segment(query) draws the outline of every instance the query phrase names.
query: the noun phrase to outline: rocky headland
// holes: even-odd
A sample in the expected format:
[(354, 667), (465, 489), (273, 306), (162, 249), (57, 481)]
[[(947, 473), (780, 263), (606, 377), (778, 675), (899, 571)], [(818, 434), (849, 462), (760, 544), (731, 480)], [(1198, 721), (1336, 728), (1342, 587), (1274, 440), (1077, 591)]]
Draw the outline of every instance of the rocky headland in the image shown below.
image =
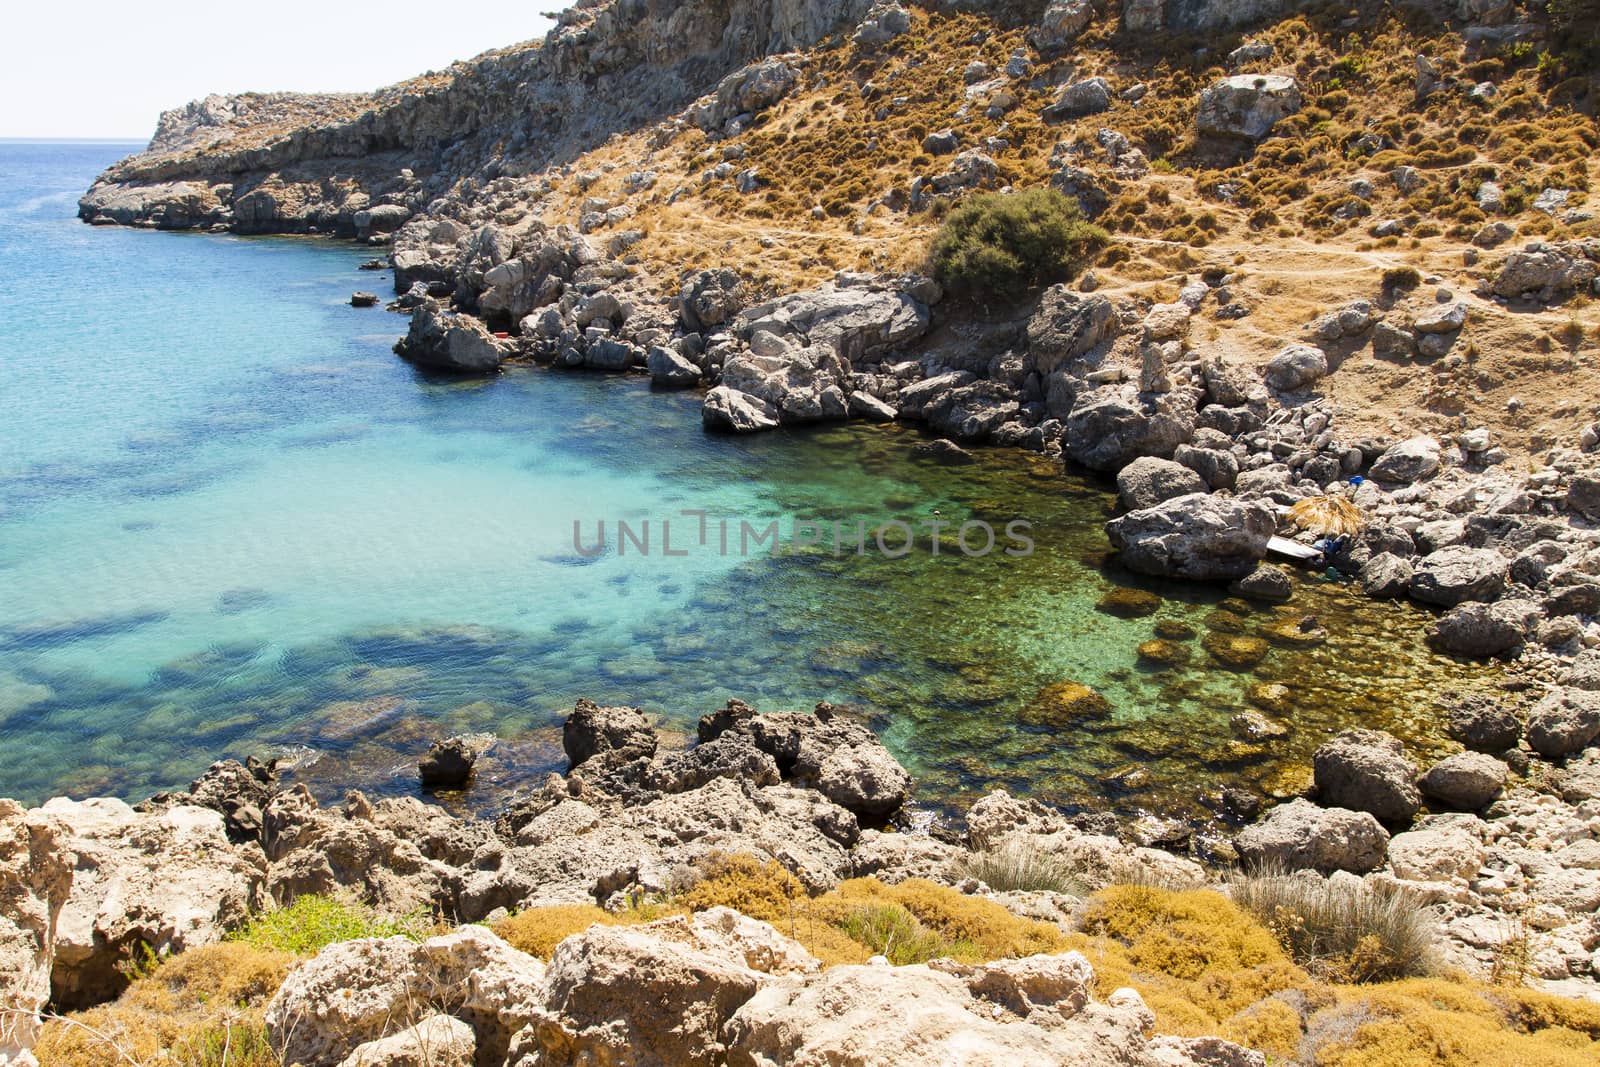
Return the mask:
[[(1264, 890), (1380, 911), (1401, 900), (1427, 926), (1428, 953), (1385, 978), (1443, 972), (1497, 991), (1501, 1029), (1593, 1046), (1600, 1024), (1577, 1008), (1528, 1007), (1528, 988), (1594, 1000), (1600, 975), (1600, 434), (1594, 314), (1600, 238), (1584, 205), (1596, 135), (1593, 70), (1559, 66), (1563, 26), (1540, 6), (1483, 2), (1326, 10), (1296, 3), (854, 3), (589, 0), (566, 10), (549, 36), (369, 95), (215, 97), (163, 115), (151, 148), (105, 173), (79, 205), (88, 223), (352, 237), (382, 250), (409, 327), (396, 352), (429, 371), (487, 375), (510, 363), (639, 375), (659, 389), (701, 389), (706, 428), (736, 434), (844, 418), (919, 423), (952, 462), (973, 446), (1022, 447), (1116, 482), (1122, 508), (1105, 533), (1129, 570), (1230, 586), (1241, 598), (1281, 602), (1294, 588), (1267, 550), (1276, 535), (1309, 546), (1345, 503), (1357, 521), (1318, 561), (1380, 601), (1406, 597), (1437, 610), (1425, 639), (1445, 653), (1504, 661), (1503, 690), (1446, 707), (1460, 752), (1424, 768), (1392, 736), (1351, 729), (1318, 748), (1307, 794), (1262, 810), (1259, 796), (1231, 797), (1232, 843), (1196, 856), (1150, 847), (1141, 829), (991, 793), (949, 828), (907, 816), (910, 776), (846, 710), (758, 715), (737, 703), (703, 718), (694, 745), (670, 749), (638, 711), (580, 703), (563, 737), (572, 767), (483, 822), (408, 798), (324, 806), (262, 764), (219, 763), (185, 795), (4, 809), (5, 989), (15, 1012), (0, 1062), (37, 1040), (34, 1011), (81, 1009), (122, 992), (138, 952), (185, 954), (298, 899), (344, 896), (375, 910), (508, 930), (519, 915), (582, 905), (616, 917), (688, 898), (733, 856), (781, 867), (802, 899), (924, 882), (1053, 932), (1018, 959), (822, 960), (784, 908), (754, 918), (714, 906), (573, 933), (545, 962), (480, 929), (331, 944), (259, 1000), (265, 1037), (285, 1063), (421, 1062), (444, 1047), (461, 1063), (895, 1063), (905, 1061), (1148, 1063), (1351, 1062), (1401, 1031), (1434, 1034), (1410, 1006), (1361, 999), (1362, 951), (1311, 951), (1272, 914), (1251, 913), (1269, 948), (1249, 961), (1250, 989), (1186, 1015), (1162, 999), (1225, 964), (1195, 947), (1184, 908), (1244, 908)], [(1109, 232), (1108, 247), (1071, 280), (1030, 292), (976, 295), (931, 276), (923, 252), (943, 217), (969, 194), (1037, 185), (1058, 189)], [(476, 754), (465, 740), (429, 756), (435, 782), (459, 775)], [(1130, 892), (1156, 895), (1144, 923), (1115, 921)], [(1035, 872), (1014, 889), (988, 883), (1007, 856)], [(1181, 944), (1158, 954), (1142, 938), (1151, 923)], [(1429, 1062), (1474, 1062), (1442, 1037)], [(1274, 640), (1317, 640), (1313, 618)], [(1211, 655), (1249, 657), (1244, 636)]]

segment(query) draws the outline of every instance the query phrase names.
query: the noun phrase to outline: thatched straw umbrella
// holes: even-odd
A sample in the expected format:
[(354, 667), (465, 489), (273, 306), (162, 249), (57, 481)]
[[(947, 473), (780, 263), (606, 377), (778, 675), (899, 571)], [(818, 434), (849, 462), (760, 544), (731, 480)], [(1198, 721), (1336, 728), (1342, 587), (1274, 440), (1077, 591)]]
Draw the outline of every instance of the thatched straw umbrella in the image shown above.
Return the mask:
[(1349, 500), (1339, 495), (1320, 495), (1298, 501), (1290, 508), (1289, 517), (1296, 526), (1322, 536), (1352, 536), (1360, 533), (1366, 522), (1359, 508)]

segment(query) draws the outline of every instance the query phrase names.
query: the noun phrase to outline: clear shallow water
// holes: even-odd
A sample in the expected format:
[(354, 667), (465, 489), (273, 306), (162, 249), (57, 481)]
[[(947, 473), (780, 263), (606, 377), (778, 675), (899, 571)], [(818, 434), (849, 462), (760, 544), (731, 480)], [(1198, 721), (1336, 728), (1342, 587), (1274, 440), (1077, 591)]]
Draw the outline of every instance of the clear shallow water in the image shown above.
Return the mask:
[[(320, 789), (410, 790), (416, 754), (443, 733), (486, 729), (500, 737), (468, 802), (490, 807), (505, 789), (562, 765), (557, 724), (578, 696), (640, 704), (682, 725), (733, 695), (767, 708), (832, 700), (857, 704), (916, 773), (931, 803), (997, 784), (1063, 801), (1192, 810), (1198, 792), (1225, 780), (1282, 788), (1329, 730), (1350, 723), (1385, 726), (1431, 744), (1431, 694), (1484, 676), (1421, 649), (1422, 614), (1370, 604), (1323, 583), (1306, 583), (1290, 609), (1216, 615), (1217, 591), (1145, 584), (1165, 597), (1157, 616), (1121, 620), (1094, 608), (1104, 592), (1133, 580), (1104, 566), (1107, 494), (1033, 457), (996, 451), (971, 468), (940, 468), (912, 459), (913, 431), (856, 426), (732, 439), (704, 436), (694, 395), (652, 395), (641, 380), (519, 369), (487, 383), (428, 378), (390, 354), (403, 319), (346, 305), (353, 288), (386, 290), (389, 276), (356, 270), (366, 251), (342, 244), (91, 229), (72, 218), (76, 197), (99, 169), (134, 146), (0, 146), (0, 545), (0, 794), (36, 801), (54, 792), (141, 795), (183, 785), (215, 757), (252, 753), (315, 753), (297, 773)], [(898, 561), (809, 551), (743, 557), (693, 545), (685, 508), (762, 525), (774, 517), (839, 521), (1029, 519), (1037, 549), (1028, 559), (917, 551)], [(1311, 612), (1332, 632), (1324, 644), (1276, 648), (1251, 672), (1212, 666), (1198, 639), (1215, 629), (1254, 631)], [(1290, 738), (1267, 745), (1242, 742), (1229, 721), (1263, 679), (1291, 687)], [(572, 521), (582, 519), (587, 546), (598, 519), (653, 523), (653, 555), (609, 551), (590, 561), (572, 550)], [(1156, 670), (1134, 652), (1160, 618), (1190, 623), (1189, 666)], [(1111, 710), (1085, 719), (1044, 712), (1039, 690), (1068, 679), (1095, 687)], [(688, 556), (661, 556), (659, 521), (665, 517)]]

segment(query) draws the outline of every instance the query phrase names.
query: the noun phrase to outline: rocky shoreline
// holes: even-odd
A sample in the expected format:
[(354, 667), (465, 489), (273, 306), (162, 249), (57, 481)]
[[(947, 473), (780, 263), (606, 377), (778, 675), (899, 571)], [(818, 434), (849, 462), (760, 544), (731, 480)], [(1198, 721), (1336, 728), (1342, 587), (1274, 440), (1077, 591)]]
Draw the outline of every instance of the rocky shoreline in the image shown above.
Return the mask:
[[(857, 877), (894, 885), (918, 878), (999, 904), (1019, 918), (1078, 930), (1089, 892), (1119, 884), (1231, 890), (1226, 871), (1133, 840), (1111, 817), (1066, 814), (997, 791), (975, 801), (958, 831), (921, 829), (899, 818), (913, 782), (869, 730), (829, 704), (808, 713), (759, 713), (736, 701), (701, 718), (695, 746), (668, 750), (641, 711), (580, 701), (563, 729), (570, 770), (514, 798), (496, 819), (462, 819), (412, 796), (371, 803), (358, 793), (324, 808), (302, 786), (282, 787), (269, 764), (218, 762), (185, 793), (162, 795), (133, 807), (111, 798), (0, 806), (0, 894), (6, 901), (0, 996), (23, 1011), (80, 1009), (116, 996), (141, 952), (160, 958), (219, 942), (255, 915), (309, 895), (353, 897), (385, 914), (429, 914), (450, 924), (495, 923), (525, 910), (575, 904), (620, 911), (685, 892), (708, 864), (730, 855), (777, 862), (814, 895)], [(1335, 893), (1402, 894), (1426, 907), (1442, 967), (1600, 1001), (1600, 747), (1554, 765), (1537, 750), (1549, 736), (1600, 735), (1600, 719), (1538, 706), (1526, 723), (1512, 705), (1479, 700), (1456, 707), (1451, 727), (1467, 748), (1420, 773), (1395, 740), (1375, 731), (1347, 730), (1318, 749), (1312, 797), (1274, 806), (1235, 839), (1245, 871), (1290, 875)], [(645, 975), (655, 964), (648, 926), (617, 944), (592, 931), (546, 969), (514, 956), (526, 995), (489, 983), (482, 1008), (455, 1012), (498, 1063), (578, 1063), (577, 1048), (615, 1048), (620, 1038), (553, 977), (563, 959), (589, 982), (663, 982), (675, 990), (661, 1009), (619, 1009), (624, 1031), (654, 1028), (708, 996), (704, 985)], [(467, 926), (438, 941), (335, 945), (290, 978), (267, 1015), (282, 1020), (275, 1037), (291, 1061), (338, 1065), (358, 1044), (392, 1035), (380, 1013), (348, 1018), (327, 999), (389, 989), (436, 954), (467, 970), (504, 968), (508, 948), (490, 933)], [(793, 961), (761, 973), (809, 975), (784, 992), (788, 1009), (769, 1008), (766, 978), (747, 980), (712, 1025), (708, 1039), (773, 1040), (778, 1018), (862, 981), (888, 995), (932, 981), (949, 997), (989, 996), (975, 976), (1066, 969), (1084, 991), (1092, 974), (1082, 957), (1034, 957), (979, 967), (888, 968), (873, 978), (848, 967), (826, 970), (767, 926), (722, 909), (657, 935), (716, 955), (729, 937), (769, 959)], [(1058, 1025), (1012, 1008), (1031, 1025), (1005, 1039), (1043, 1055), (1080, 1034), (1142, 1049), (1150, 1023), (1136, 995), (1112, 995), (1108, 1011), (1084, 1015), (1085, 991)], [(1008, 852), (1048, 858), (1073, 872), (1071, 891), (997, 891), (975, 875), (979, 858)], [(436, 745), (423, 768), (457, 782), (472, 766), (455, 739)], [(1171, 1058), (1149, 1061), (1128, 1050), (1104, 1062), (1217, 1063), (1170, 1039)], [(793, 1037), (803, 1047), (838, 1039), (820, 1017)], [(8, 1055), (20, 1056), (37, 1028), (12, 1027)], [(603, 965), (568, 956), (620, 952)], [(982, 1024), (963, 1018), (960, 1033), (987, 1033)]]
[[(1448, 726), (1464, 751), (1422, 768), (1388, 734), (1349, 729), (1318, 748), (1308, 794), (1264, 810), (1257, 796), (1222, 797), (1243, 829), (1217, 857), (1342, 894), (1397, 894), (1426, 908), (1443, 967), (1600, 1001), (1600, 426), (1579, 411), (1556, 444), (1507, 441), (1463, 418), (1450, 434), (1357, 430), (1326, 387), (1356, 354), (1424, 374), (1470, 367), (1482, 318), (1493, 309), (1535, 309), (1596, 291), (1600, 241), (1472, 241), (1481, 278), (1376, 269), (1364, 296), (1320, 308), (1252, 366), (1207, 354), (1200, 335), (1258, 310), (1241, 270), (1213, 266), (1164, 277), (1172, 293), (1103, 289), (1095, 271), (1001, 310), (973, 307), (918, 272), (838, 270), (831, 281), (786, 292), (726, 268), (653, 275), (638, 263), (645, 205), (676, 198), (647, 158), (586, 171), (571, 164), (618, 132), (650, 129), (652, 153), (704, 134), (702, 185), (750, 195), (763, 184), (739, 137), (810, 75), (806, 50), (830, 39), (867, 58), (916, 32), (918, 15), (897, 4), (691, 3), (668, 15), (599, 0), (570, 9), (550, 37), (369, 98), (217, 98), (165, 116), (151, 150), (110, 170), (79, 205), (87, 223), (339, 235), (389, 249), (398, 309), (411, 317), (396, 353), (428, 370), (481, 376), (511, 363), (647, 376), (655, 389), (701, 389), (704, 427), (733, 434), (848, 419), (918, 423), (951, 463), (979, 445), (1024, 448), (1116, 482), (1122, 508), (1105, 529), (1123, 567), (1163, 578), (1229, 583), (1238, 597), (1282, 603), (1293, 586), (1267, 553), (1274, 536), (1308, 546), (1326, 535), (1304, 515), (1332, 497), (1356, 509), (1360, 527), (1318, 559), (1375, 600), (1409, 598), (1439, 612), (1426, 640), (1442, 653), (1505, 663), (1504, 695), (1458, 701)], [(0, 989), (26, 1013), (0, 1063), (32, 1041), (32, 1011), (87, 1006), (117, 993), (136, 945), (164, 954), (215, 942), (263, 908), (343, 892), (387, 913), (427, 912), (453, 923), (493, 922), (521, 909), (582, 904), (614, 911), (679, 892), (714, 855), (776, 861), (814, 895), (852, 878), (925, 879), (1068, 931), (1081, 929), (1083, 894), (997, 890), (971, 875), (975, 857), (1006, 847), (1059, 858), (1088, 892), (1116, 883), (1229, 889), (1225, 871), (1146, 844), (1138, 828), (990, 793), (949, 832), (904, 819), (911, 777), (846, 709), (760, 714), (736, 702), (703, 717), (693, 746), (669, 750), (639, 711), (580, 702), (563, 734), (571, 769), (512, 801), (495, 820), (462, 819), (413, 797), (325, 806), (260, 763), (219, 762), (187, 792), (132, 807), (111, 799), (0, 807), (0, 887), (6, 891)], [(403, 1053), (361, 1045), (408, 1039), (379, 1020), (445, 959), (467, 960), (447, 983), (477, 990), (428, 1023), (437, 1042), (468, 1045), (463, 1062), (566, 1064), (648, 1046), (638, 1062), (685, 1062), (772, 1063), (824, 1057), (886, 1023), (861, 1010), (823, 1026), (826, 1002), (939, 1001), (938, 1041), (980, 1033), (988, 1056), (1052, 1055), (1108, 1063), (1264, 1063), (1260, 1055), (1211, 1038), (1149, 1038), (1152, 1015), (1129, 989), (1092, 1003), (1090, 963), (1061, 954), (992, 964), (826, 969), (771, 927), (713, 909), (645, 933), (588, 932), (566, 942), (548, 968), (471, 927), (417, 945), (334, 947), (295, 973), (268, 1011), (274, 1039), (310, 1064)], [(1295, 78), (1266, 70), (1260, 46), (1200, 96), (1195, 135), (1253, 145), (1304, 105)], [(963, 75), (970, 99), (1006, 113), (1001, 94), (1031, 90), (1032, 64), (1067, 48), (1095, 16), (1089, 4), (991, 5), (1027, 25), (1032, 51)], [(973, 190), (1004, 188), (996, 145), (928, 131), (929, 174), (872, 207), (911, 216)], [(1144, 153), (1111, 128), (1051, 153), (1047, 181), (1097, 215), (1116, 180), (1149, 174)], [(1166, 6), (1129, 0), (1122, 27), (1209, 30), (1258, 17), (1228, 5)], [(1051, 123), (1106, 111), (1111, 83), (1073, 74), (1052, 85)], [(470, 770), (475, 745), (460, 739), (433, 752), (424, 777), (446, 784)], [(1503, 10), (1464, 4), (1469, 41), (1513, 40)], [(346, 1018), (335, 994), (382, 972), (368, 1017)], [(660, 972), (656, 1017), (634, 1013), (641, 974)], [(1419, 54), (1417, 99), (1445, 90)], [(1247, 661), (1258, 638), (1241, 636), (1213, 655)], [(555, 190), (583, 193), (575, 211), (545, 210)], [(1408, 165), (1387, 172), (1397, 189), (1421, 178)], [(1310, 617), (1282, 640), (1317, 640)]]

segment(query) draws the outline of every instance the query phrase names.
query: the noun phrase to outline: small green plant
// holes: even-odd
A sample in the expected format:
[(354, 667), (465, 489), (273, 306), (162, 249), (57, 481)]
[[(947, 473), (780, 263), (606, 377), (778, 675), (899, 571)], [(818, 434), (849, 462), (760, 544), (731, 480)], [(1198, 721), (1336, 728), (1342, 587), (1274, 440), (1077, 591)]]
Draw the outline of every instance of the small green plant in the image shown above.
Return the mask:
[(1110, 242), (1106, 231), (1085, 221), (1077, 204), (1055, 189), (1035, 188), (1019, 192), (976, 195), (948, 214), (933, 239), (930, 254), (933, 272), (945, 286), (979, 296), (1020, 297), (1027, 290), (1067, 278), (1076, 265)]
[(308, 956), (333, 943), (357, 939), (401, 936), (420, 941), (429, 934), (428, 923), (421, 915), (397, 917), (385, 916), (358, 901), (318, 895), (297, 897), (290, 905), (265, 912), (233, 934), (231, 939), (244, 942), (257, 948)]
[(884, 956), (895, 965), (922, 963), (932, 959), (970, 950), (970, 946), (947, 943), (927, 928), (907, 909), (897, 904), (886, 903), (861, 906), (844, 917), (838, 927), (852, 940), (864, 945), (875, 954)]
[(1271, 869), (1233, 876), (1228, 887), (1233, 900), (1267, 926), (1292, 957), (1306, 969), (1336, 982), (1371, 982), (1425, 976), (1436, 970), (1434, 925), (1420, 905), (1405, 893), (1298, 876), (1292, 872)]

